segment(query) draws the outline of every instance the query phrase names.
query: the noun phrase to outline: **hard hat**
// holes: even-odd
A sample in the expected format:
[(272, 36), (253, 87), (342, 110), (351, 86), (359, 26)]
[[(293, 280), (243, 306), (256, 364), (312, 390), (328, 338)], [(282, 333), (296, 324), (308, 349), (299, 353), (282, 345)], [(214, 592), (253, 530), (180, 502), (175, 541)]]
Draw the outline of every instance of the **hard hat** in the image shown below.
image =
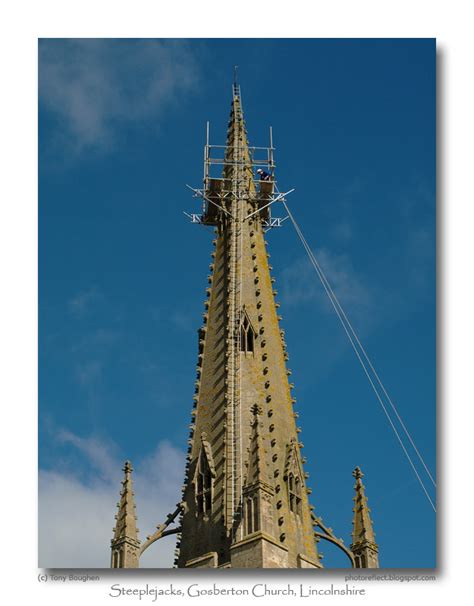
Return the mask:
[(264, 171), (260, 168), (258, 169), (257, 170), (258, 174), (259, 173)]

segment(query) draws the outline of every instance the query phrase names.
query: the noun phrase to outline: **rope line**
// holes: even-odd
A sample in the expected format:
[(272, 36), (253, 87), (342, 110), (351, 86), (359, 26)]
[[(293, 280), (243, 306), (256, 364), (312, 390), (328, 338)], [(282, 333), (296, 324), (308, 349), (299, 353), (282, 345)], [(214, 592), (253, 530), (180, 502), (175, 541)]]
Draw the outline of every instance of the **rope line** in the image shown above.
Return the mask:
[(424, 461), (414, 443), (394, 405), (369, 359), (345, 313), (321, 268), (317, 260), (311, 250), (302, 232), (287, 205), (285, 201), (283, 201), (284, 206), (301, 241), (331, 303), (340, 321), (356, 355), (385, 414), (399, 443), (423, 490), (432, 508), (436, 513), (436, 508), (414, 464), (412, 459), (405, 446), (372, 379), (351, 335), (348, 330), (348, 326), (361, 349), (381, 388), (389, 401), (409, 440), (422, 464), (434, 485), (436, 485)]
[(333, 290), (313, 252), (308, 245), (308, 252), (318, 267), (320, 274), (320, 279), (324, 281), (329, 290), (334, 301), (341, 313), (351, 332), (362, 352), (377, 381), (391, 406), (395, 414), (410, 442), (432, 483), (435, 488), (436, 484), (421, 454), (418, 450), (412, 437), (399, 414), (397, 409), (386, 390), (367, 353), (359, 339), (353, 327), (338, 300)]
[(386, 390), (367, 353), (359, 339), (352, 325), (346, 315), (326, 277), (319, 263), (311, 250), (310, 251), (311, 255), (318, 267), (322, 278), (325, 282), (334, 300), (363, 354), (379, 385), (391, 406), (406, 435), (410, 442), (433, 485), (436, 489), (436, 483), (429, 470), (421, 454), (418, 450), (414, 441), (403, 421), (395, 405)]

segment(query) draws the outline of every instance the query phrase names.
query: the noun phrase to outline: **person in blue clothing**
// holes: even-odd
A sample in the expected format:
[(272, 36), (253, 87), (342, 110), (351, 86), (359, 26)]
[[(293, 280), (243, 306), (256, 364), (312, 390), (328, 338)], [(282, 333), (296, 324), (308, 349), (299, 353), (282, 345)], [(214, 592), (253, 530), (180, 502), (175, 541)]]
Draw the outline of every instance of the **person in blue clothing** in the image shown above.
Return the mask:
[(256, 171), (259, 176), (260, 176), (260, 180), (263, 181), (270, 181), (271, 179), (271, 175), (263, 170), (263, 169), (260, 168)]

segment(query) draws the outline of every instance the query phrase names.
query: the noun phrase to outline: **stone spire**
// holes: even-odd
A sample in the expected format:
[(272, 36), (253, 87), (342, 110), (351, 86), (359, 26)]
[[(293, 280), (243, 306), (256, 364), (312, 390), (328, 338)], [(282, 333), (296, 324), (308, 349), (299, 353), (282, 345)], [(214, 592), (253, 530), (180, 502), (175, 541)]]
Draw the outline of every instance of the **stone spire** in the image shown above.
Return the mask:
[(111, 551), (112, 549), (111, 564), (112, 568), (139, 568), (139, 555), (140, 541), (138, 538), (138, 530), (136, 526), (136, 521), (134, 497), (132, 478), (132, 467), (130, 461), (126, 461), (123, 468), (124, 474), (123, 487), (120, 494), (120, 501), (117, 505), (118, 509), (118, 513), (115, 517), (116, 521), (116, 525), (114, 529), (114, 536), (111, 542)]
[(356, 481), (355, 487), (356, 495), (353, 499), (355, 505), (353, 509), (354, 515), (351, 550), (354, 554), (355, 562), (357, 568), (378, 568), (378, 546), (375, 541), (375, 536), (370, 515), (370, 511), (367, 498), (365, 494), (365, 488), (362, 482), (363, 473), (359, 467), (356, 467), (353, 472), (353, 476)]
[[(189, 438), (183, 497), (182, 535), (176, 563), (178, 567), (272, 567), (289, 568), (321, 566), (315, 545), (306, 482), (300, 450), (303, 446), (298, 437), (292, 396), (286, 366), (287, 355), (283, 332), (280, 328), (274, 289), (264, 234), (268, 210), (263, 209), (272, 193), (273, 182), (257, 182), (246, 132), (239, 86), (234, 85), (222, 176), (205, 181), (206, 208), (202, 218), (202, 224), (215, 226), (215, 233), (203, 325), (198, 331), (199, 345), (196, 386)], [(249, 498), (255, 499), (254, 516), (250, 526), (246, 508)]]

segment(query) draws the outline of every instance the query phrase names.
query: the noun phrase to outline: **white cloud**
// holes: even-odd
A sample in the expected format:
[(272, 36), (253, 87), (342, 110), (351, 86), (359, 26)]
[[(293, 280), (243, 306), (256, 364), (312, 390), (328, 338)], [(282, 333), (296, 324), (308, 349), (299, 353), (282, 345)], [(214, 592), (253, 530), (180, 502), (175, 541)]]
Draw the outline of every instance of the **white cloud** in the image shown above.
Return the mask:
[(326, 249), (322, 249), (317, 252), (317, 259), (325, 274), (332, 288), (341, 302), (344, 302), (350, 306), (354, 306), (367, 308), (371, 302), (371, 297), (368, 286), (363, 283), (361, 276), (357, 274), (353, 267), (349, 257), (346, 255), (338, 255)]
[(89, 464), (94, 469), (94, 473), (99, 472), (99, 477), (108, 480), (119, 474), (119, 464), (117, 463), (116, 448), (114, 444), (105, 442), (94, 437), (84, 438), (78, 436), (67, 430), (61, 429), (56, 433), (56, 439), (61, 443), (67, 443), (73, 445), (86, 459)]
[(92, 486), (87, 486), (79, 479), (59, 472), (41, 471), (39, 479), (39, 566), (45, 568), (104, 568), (109, 566), (108, 548), (112, 536), (113, 518), (117, 493), (107, 482), (100, 482)]
[[(367, 309), (371, 306), (372, 300), (370, 289), (356, 273), (349, 258), (345, 255), (338, 255), (326, 249), (315, 250), (315, 256), (329, 283), (343, 307), (347, 305), (348, 309)], [(330, 310), (332, 307), (316, 272), (307, 258), (300, 258), (282, 271), (283, 298), (286, 304), (294, 305), (313, 300), (319, 303), (323, 309)]]
[(63, 143), (69, 143), (78, 151), (88, 148), (106, 148), (113, 144), (116, 126), (152, 119), (156, 126), (170, 102), (175, 102), (195, 87), (198, 80), (198, 69), (194, 58), (186, 42), (181, 40), (128, 40), (84, 39), (52, 40), (40, 40), (39, 54), (40, 68), (39, 88), (40, 104), (55, 115)]
[[(45, 568), (107, 568), (110, 564), (110, 542), (119, 498), (122, 461), (116, 456), (114, 444), (106, 444), (94, 438), (81, 438), (67, 431), (60, 431), (59, 440), (73, 445), (86, 458), (90, 471), (86, 480), (74, 468), (65, 470), (41, 470), (39, 478), (39, 566)], [(168, 513), (173, 512), (181, 496), (180, 489), (184, 472), (185, 455), (167, 441), (161, 441), (154, 452), (134, 465), (134, 486), (141, 541), (154, 532), (156, 526), (163, 521)], [(171, 567), (174, 559), (175, 535), (158, 541), (141, 558), (141, 568)]]

